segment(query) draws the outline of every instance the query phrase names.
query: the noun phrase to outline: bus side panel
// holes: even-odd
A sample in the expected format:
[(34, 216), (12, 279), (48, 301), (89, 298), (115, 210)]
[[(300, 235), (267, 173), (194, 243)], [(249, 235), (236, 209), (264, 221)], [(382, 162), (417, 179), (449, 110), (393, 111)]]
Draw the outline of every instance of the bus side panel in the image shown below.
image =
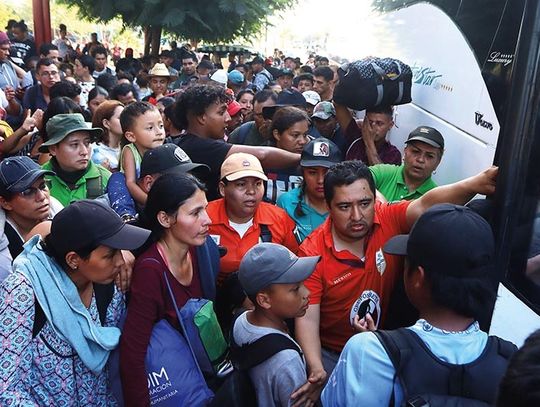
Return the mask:
[(512, 342), (518, 346), (522, 345), (527, 337), (534, 331), (540, 328), (540, 320), (537, 314), (532, 310), (501, 283), (499, 285), (498, 296), (493, 315), (489, 333), (492, 335), (496, 335)]
[(440, 130), (445, 138), (446, 150), (442, 165), (435, 176), (436, 180), (441, 183), (462, 179), (475, 173), (491, 164), (500, 128), (499, 122), (497, 118), (477, 61), (466, 39), (450, 17), (437, 7), (426, 3), (420, 3), (382, 15), (373, 22), (377, 40), (371, 55), (395, 57), (410, 65), (413, 71), (412, 105), (399, 105), (396, 124), (390, 135), (391, 142), (400, 148), (409, 132), (419, 125), (433, 125)]

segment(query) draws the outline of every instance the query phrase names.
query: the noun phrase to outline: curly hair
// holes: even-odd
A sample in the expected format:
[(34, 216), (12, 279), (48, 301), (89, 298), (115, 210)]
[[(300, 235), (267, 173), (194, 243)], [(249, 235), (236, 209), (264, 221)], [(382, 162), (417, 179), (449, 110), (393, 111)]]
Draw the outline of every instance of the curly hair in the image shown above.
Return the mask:
[(175, 107), (174, 113), (178, 120), (178, 123), (182, 125), (181, 128), (187, 128), (189, 123), (188, 118), (189, 115), (200, 116), (205, 113), (209, 106), (216, 103), (227, 103), (232, 99), (226, 92), (224, 87), (212, 85), (196, 85), (189, 88), (179, 97)]

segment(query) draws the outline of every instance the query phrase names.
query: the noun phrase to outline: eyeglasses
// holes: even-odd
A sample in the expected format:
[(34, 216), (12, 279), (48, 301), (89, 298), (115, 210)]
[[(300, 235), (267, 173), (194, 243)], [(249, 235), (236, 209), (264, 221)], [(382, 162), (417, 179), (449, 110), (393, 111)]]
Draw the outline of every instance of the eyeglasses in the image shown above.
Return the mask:
[(35, 196), (39, 191), (44, 192), (48, 190), (47, 184), (44, 182), (37, 187), (30, 187), (25, 190), (20, 192), (20, 196), (26, 199), (30, 199), (35, 197)]
[(52, 71), (48, 72), (44, 72), (39, 75), (42, 77), (55, 77), (59, 75), (59, 72), (57, 71)]

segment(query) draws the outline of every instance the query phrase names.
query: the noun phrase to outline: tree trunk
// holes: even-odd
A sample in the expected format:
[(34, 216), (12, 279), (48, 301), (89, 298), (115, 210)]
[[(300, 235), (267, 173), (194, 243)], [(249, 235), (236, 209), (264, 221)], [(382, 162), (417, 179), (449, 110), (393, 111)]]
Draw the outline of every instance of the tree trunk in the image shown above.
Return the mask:
[(151, 30), (149, 26), (145, 26), (143, 30), (144, 32), (144, 56), (148, 56), (150, 53), (150, 49), (152, 34)]
[(158, 57), (160, 48), (160, 44), (162, 27), (161, 25), (157, 25), (155, 26), (151, 26), (151, 33), (152, 31), (151, 40), (151, 55), (155, 57)]

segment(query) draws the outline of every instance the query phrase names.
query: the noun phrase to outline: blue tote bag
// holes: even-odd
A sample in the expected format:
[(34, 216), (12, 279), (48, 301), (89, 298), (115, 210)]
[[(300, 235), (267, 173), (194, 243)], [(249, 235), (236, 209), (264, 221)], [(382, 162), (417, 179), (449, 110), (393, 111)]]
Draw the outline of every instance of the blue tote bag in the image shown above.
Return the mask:
[[(195, 357), (192, 349), (182, 334), (164, 319), (154, 325), (146, 355), (145, 363), (151, 406), (166, 407), (191, 406), (195, 407), (207, 405), (214, 396), (213, 392), (209, 389)], [(117, 349), (111, 353), (109, 364), (109, 373), (111, 389), (119, 405), (124, 407), (119, 365), (119, 350)], [(182, 320), (166, 274), (164, 273), (166, 284), (178, 318), (182, 326)]]

